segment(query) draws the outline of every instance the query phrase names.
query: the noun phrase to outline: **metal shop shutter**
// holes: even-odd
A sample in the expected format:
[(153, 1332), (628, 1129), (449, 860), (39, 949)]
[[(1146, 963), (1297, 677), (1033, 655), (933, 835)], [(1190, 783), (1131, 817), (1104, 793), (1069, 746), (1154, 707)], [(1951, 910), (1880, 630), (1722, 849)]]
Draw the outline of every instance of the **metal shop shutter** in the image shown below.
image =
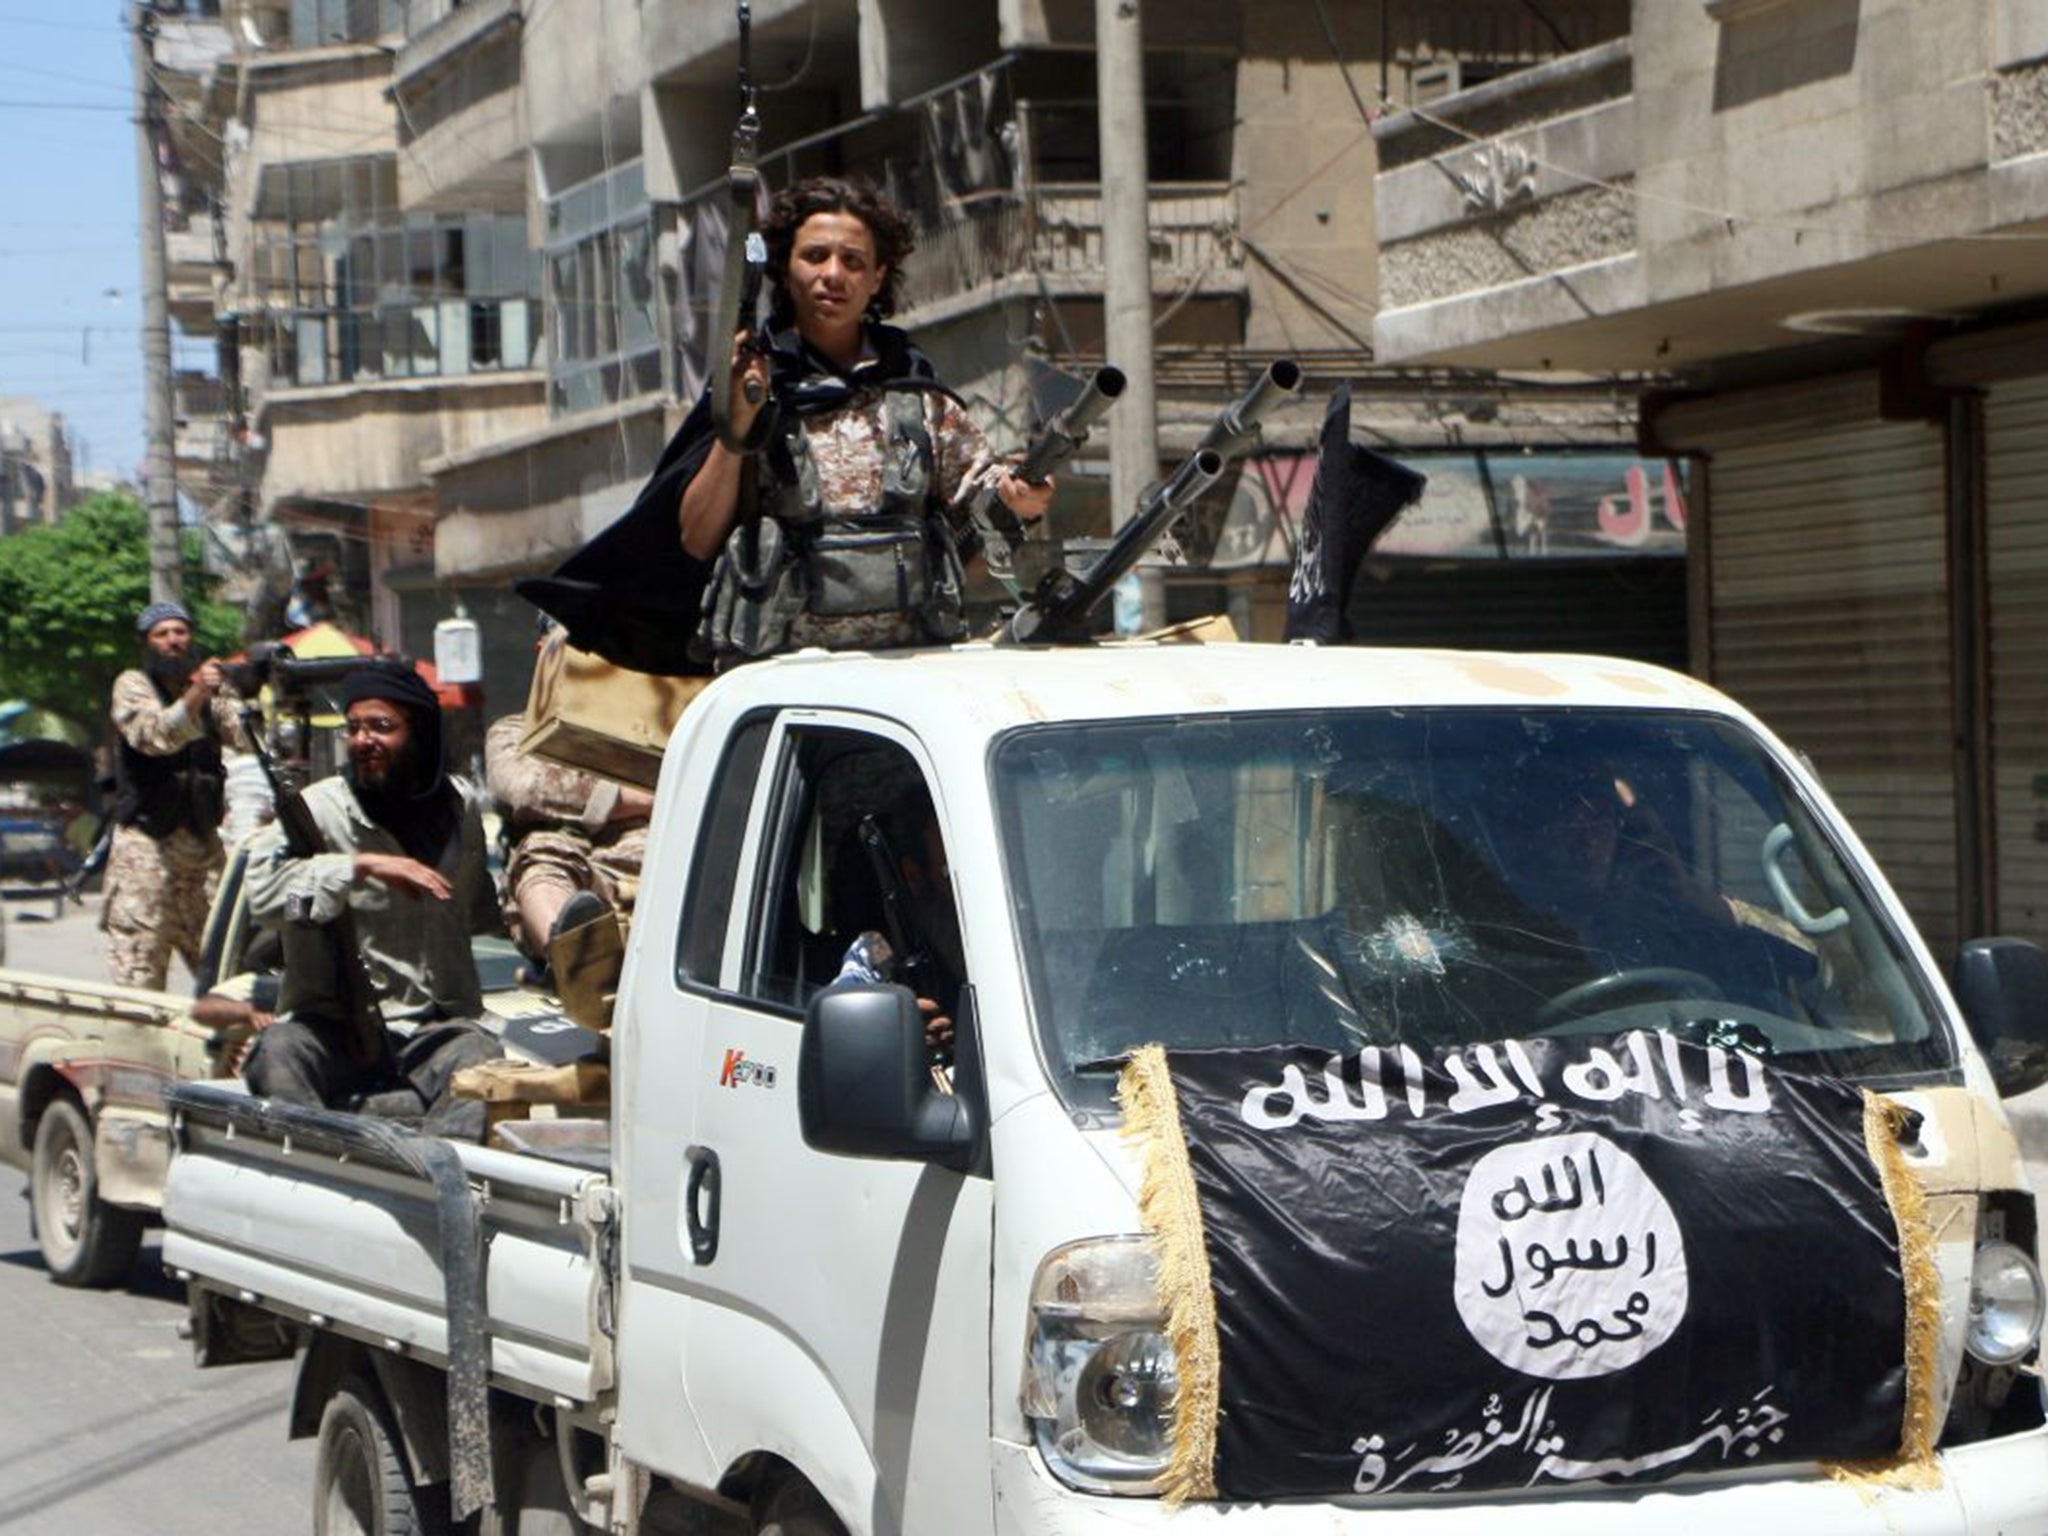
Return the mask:
[(1708, 526), (1713, 680), (1812, 760), (1827, 788), (1885, 870), (1938, 959), (1954, 952), (1958, 910), (1942, 434), (1929, 424), (1868, 422), (1721, 446), (1710, 461)]
[(1987, 594), (1996, 919), (1999, 932), (2048, 944), (2048, 379), (2031, 379), (1993, 387), (1985, 406)]
[(1425, 564), (1421, 562), (1368, 562), (1354, 588), (1349, 616), (1359, 644), (1515, 651), (1554, 651), (1619, 656), (1685, 671), (1688, 663), (1686, 573), (1682, 558), (1646, 559), (1536, 559)]

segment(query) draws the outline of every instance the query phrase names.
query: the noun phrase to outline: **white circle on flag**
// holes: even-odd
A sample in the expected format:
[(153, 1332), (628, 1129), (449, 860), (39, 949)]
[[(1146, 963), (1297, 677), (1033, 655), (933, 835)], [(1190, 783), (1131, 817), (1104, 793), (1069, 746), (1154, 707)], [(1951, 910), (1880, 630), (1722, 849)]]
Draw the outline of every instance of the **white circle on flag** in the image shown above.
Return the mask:
[(1613, 1141), (1594, 1132), (1578, 1132), (1495, 1148), (1480, 1158), (1468, 1177), (1460, 1203), (1453, 1284), (1457, 1310), (1475, 1340), (1505, 1366), (1530, 1376), (1556, 1380), (1596, 1378), (1630, 1368), (1670, 1338), (1686, 1314), (1689, 1292), (1684, 1246), (1674, 1211), (1637, 1160)]

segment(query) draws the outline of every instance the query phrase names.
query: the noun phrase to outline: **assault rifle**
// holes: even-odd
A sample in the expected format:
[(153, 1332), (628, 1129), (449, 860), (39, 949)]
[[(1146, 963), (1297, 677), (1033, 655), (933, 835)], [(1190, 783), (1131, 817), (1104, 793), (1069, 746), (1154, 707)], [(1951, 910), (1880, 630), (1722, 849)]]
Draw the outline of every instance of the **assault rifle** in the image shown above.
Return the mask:
[(1092, 566), (1079, 576), (1062, 566), (1047, 573), (1031, 596), (1009, 620), (997, 639), (1009, 643), (1051, 643), (1072, 637), (1117, 582), (1144, 557), (1182, 514), (1221, 477), (1227, 463), (1259, 442), (1261, 420), (1281, 401), (1298, 393), (1302, 378), (1299, 365), (1287, 359), (1273, 362), (1245, 394), (1218, 415), (1193, 453), (1166, 480), (1154, 483), (1141, 495), (1138, 509)]
[[(345, 904), (339, 916), (326, 926), (325, 936), (335, 973), (337, 988), (348, 1018), (347, 1049), (356, 1064), (373, 1069), (389, 1063), (390, 1048), (378, 997), (356, 936), (352, 912)], [(270, 786), (278, 824), (290, 855), (301, 860), (331, 851), (299, 789), (281, 772), (269, 747), (262, 708), (254, 702), (245, 704), (242, 713), (244, 732)]]
[(947, 976), (926, 942), (912, 906), (892, 844), (875, 814), (864, 815), (858, 826), (858, 835), (881, 895), (886, 936), (893, 951), (898, 975), (915, 996), (950, 1007), (957, 982)]
[[(1093, 428), (1122, 394), (1127, 382), (1124, 374), (1112, 365), (1097, 368), (1080, 395), (1041, 427), (1013, 472), (1028, 484), (1041, 484), (1085, 444)], [(1021, 597), (1014, 571), (1014, 549), (1027, 535), (1020, 522), (996, 494), (992, 479), (978, 490), (968, 508), (982, 545), (987, 570), (1014, 598)]]
[[(751, 70), (751, 12), (748, 0), (737, 0), (739, 112), (732, 137), (728, 180), (728, 222), (726, 243), (712, 325), (706, 341), (711, 413), (717, 441), (732, 453), (747, 454), (759, 449), (759, 430), (742, 439), (732, 428), (732, 368), (725, 352), (744, 327), (751, 331), (767, 257), (765, 242), (752, 225), (762, 181), (756, 164), (760, 125)], [(749, 377), (745, 387), (748, 403), (758, 405), (763, 394), (759, 381)]]

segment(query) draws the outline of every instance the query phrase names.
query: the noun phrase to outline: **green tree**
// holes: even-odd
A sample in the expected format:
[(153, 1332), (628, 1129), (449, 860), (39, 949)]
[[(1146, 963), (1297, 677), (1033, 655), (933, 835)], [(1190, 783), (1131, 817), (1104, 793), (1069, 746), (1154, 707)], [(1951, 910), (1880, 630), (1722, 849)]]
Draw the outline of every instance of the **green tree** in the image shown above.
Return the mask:
[[(148, 533), (145, 510), (131, 495), (105, 492), (76, 505), (54, 526), (34, 527), (0, 540), (0, 699), (19, 698), (72, 719), (98, 737), (105, 734), (109, 693), (114, 677), (141, 656), (133, 620), (149, 599)], [(232, 606), (209, 600), (213, 582), (203, 568), (199, 533), (187, 529), (182, 541), (186, 603), (196, 620), (195, 648), (220, 655), (239, 646), (242, 617)]]

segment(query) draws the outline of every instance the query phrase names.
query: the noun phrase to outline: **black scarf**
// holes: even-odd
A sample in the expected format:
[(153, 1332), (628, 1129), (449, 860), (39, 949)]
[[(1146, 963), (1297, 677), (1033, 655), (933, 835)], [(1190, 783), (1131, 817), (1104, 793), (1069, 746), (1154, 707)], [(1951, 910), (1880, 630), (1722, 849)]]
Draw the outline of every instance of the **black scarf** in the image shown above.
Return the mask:
[[(715, 443), (708, 389), (663, 451), (649, 479), (625, 514), (570, 556), (549, 577), (520, 580), (514, 590), (564, 625), (571, 644), (629, 669), (661, 675), (704, 674), (710, 668), (688, 655), (712, 561), (699, 561), (682, 550), (678, 513), (683, 493)], [(805, 418), (842, 408), (858, 390), (904, 386), (941, 390), (933, 365), (900, 328), (869, 323), (865, 337), (874, 357), (840, 371), (790, 328), (770, 336), (771, 409)]]
[(405, 751), (393, 764), (384, 784), (373, 789), (360, 781), (352, 756), (343, 766), (343, 776), (368, 818), (391, 834), (408, 856), (438, 867), (460, 823), (461, 798), (446, 770), (440, 708), (432, 691), (411, 667), (377, 665), (351, 675), (338, 690), (341, 707), (374, 697), (404, 711), (411, 728)]

